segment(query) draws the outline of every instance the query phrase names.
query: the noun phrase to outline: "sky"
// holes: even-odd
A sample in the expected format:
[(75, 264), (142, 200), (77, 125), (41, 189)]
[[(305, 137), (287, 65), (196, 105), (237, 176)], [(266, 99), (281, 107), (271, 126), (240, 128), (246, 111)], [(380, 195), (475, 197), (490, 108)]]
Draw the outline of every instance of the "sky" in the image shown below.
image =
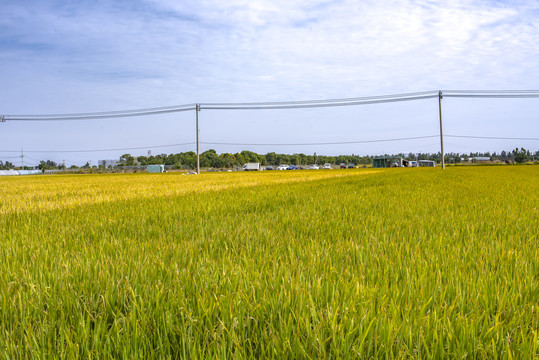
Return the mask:
[[(446, 2), (423, 0), (271, 0), (0, 0), (0, 115), (54, 114), (122, 110), (195, 103), (281, 101), (343, 98), (450, 89), (473, 90), (539, 89), (539, 1), (457, 0)], [(201, 110), (199, 117), (201, 152), (213, 148), (219, 153), (249, 150), (261, 153), (367, 154), (437, 152), (441, 149), (437, 138), (376, 143), (329, 145), (256, 145), (358, 141), (439, 135), (438, 99), (409, 102), (337, 108), (249, 111)], [(0, 123), (0, 159), (20, 164), (20, 149), (24, 149), (26, 165), (49, 159), (79, 165), (101, 159), (116, 159), (124, 153), (139, 155), (195, 151), (195, 115), (194, 111), (146, 117), (79, 121)], [(442, 99), (444, 134), (504, 137), (539, 137), (539, 99)], [(539, 151), (539, 141), (445, 138), (445, 152), (509, 151), (517, 146)], [(217, 145), (212, 143), (231, 143), (247, 145)]]

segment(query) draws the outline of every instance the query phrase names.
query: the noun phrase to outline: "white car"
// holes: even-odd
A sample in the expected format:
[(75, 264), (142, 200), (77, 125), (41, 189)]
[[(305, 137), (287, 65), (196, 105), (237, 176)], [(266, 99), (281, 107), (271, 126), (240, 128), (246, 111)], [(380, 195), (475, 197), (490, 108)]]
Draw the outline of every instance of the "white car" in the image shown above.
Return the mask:
[(289, 167), (289, 165), (281, 165), (277, 167), (277, 170), (287, 170)]
[(327, 163), (323, 165), (323, 169), (332, 169), (331, 164)]
[(309, 169), (314, 170), (320, 169), (319, 168), (319, 166), (317, 165), (311, 165)]

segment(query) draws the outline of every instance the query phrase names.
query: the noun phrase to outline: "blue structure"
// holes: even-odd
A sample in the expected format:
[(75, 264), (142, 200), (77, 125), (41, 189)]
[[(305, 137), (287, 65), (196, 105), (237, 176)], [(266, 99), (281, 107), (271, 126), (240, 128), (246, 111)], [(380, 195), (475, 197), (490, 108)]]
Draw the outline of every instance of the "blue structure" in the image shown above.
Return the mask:
[(165, 172), (165, 170), (164, 165), (148, 165), (146, 169), (148, 173), (161, 173)]

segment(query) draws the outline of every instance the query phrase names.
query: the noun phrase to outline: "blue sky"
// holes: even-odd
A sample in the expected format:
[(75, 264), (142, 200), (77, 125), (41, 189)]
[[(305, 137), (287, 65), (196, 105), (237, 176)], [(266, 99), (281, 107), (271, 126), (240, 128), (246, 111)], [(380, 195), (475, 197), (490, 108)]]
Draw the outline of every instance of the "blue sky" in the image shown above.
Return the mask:
[[(425, 0), (354, 1), (282, 0), (265, 1), (159, 0), (83, 1), (51, 0), (0, 0), (0, 76), (0, 115), (85, 112), (140, 108), (199, 102), (234, 102), (300, 100), (364, 96), (444, 89), (539, 89), (539, 1), (498, 1), (460, 0), (445, 2)], [(295, 143), (367, 140), (438, 134), (437, 100), (433, 99), (414, 102), (333, 109), (225, 112), (201, 111), (201, 141), (244, 143)], [(153, 149), (149, 146), (194, 142), (194, 113), (185, 113), (141, 118), (79, 122), (0, 122), (0, 150), (72, 150), (146, 147), (128, 152), (136, 155), (194, 150), (193, 145)], [(539, 99), (515, 100), (480, 100), (444, 99), (444, 132), (452, 134), (519, 137), (539, 137)], [(213, 147), (219, 152), (234, 152), (242, 150), (336, 154), (372, 154), (398, 152), (437, 152), (440, 146), (435, 138), (415, 141), (374, 144), (327, 146), (202, 146), (202, 151)], [(446, 139), (446, 151), (498, 151), (521, 146), (539, 151), (538, 142)], [(78, 164), (91, 160), (117, 158), (123, 151), (93, 153), (27, 153), (28, 161), (46, 159)], [(16, 159), (16, 153), (0, 153), (0, 159)]]

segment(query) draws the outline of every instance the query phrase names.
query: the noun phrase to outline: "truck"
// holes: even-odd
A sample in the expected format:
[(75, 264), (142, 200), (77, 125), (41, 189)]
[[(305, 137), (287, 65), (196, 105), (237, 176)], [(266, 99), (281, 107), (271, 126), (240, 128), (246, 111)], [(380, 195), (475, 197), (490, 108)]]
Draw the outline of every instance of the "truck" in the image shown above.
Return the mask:
[(245, 171), (257, 171), (261, 170), (260, 163), (247, 163), (243, 165), (242, 170)]

